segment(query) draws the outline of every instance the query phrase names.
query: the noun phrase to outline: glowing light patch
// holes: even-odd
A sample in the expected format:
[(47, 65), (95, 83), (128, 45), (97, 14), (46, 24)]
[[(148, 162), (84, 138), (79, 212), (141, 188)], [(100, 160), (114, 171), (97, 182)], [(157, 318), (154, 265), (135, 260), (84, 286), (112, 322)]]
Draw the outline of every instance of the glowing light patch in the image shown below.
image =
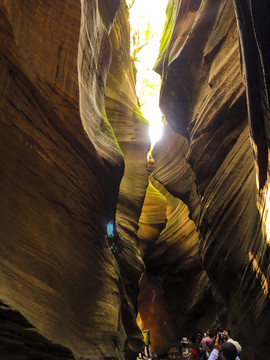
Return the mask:
[(113, 237), (114, 235), (113, 223), (111, 220), (107, 225), (107, 236), (109, 237)]
[(127, 0), (128, 5), (132, 5), (130, 11), (131, 39), (131, 56), (133, 56), (137, 70), (137, 77), (136, 90), (141, 107), (141, 111), (150, 124), (150, 128), (149, 133), (151, 140), (152, 147), (162, 136), (162, 114), (159, 108), (159, 96), (161, 81), (160, 76), (155, 72), (152, 69), (158, 56), (158, 52), (163, 29), (166, 18), (166, 9), (168, 1), (164, 0)]
[(252, 264), (253, 270), (255, 272), (256, 276), (260, 281), (261, 285), (265, 295), (267, 295), (269, 294), (268, 289), (268, 285), (267, 280), (263, 272), (260, 267), (258, 262), (251, 252), (250, 250), (249, 255), (249, 259)]
[[(262, 219), (262, 229), (265, 234), (268, 244), (270, 244), (270, 188), (269, 184), (265, 185), (265, 186), (261, 191), (259, 188), (259, 184), (258, 177), (256, 174), (256, 182), (258, 194), (260, 194), (260, 196), (258, 196), (257, 203), (257, 207), (261, 215)], [(268, 161), (270, 161), (270, 154), (269, 157)]]

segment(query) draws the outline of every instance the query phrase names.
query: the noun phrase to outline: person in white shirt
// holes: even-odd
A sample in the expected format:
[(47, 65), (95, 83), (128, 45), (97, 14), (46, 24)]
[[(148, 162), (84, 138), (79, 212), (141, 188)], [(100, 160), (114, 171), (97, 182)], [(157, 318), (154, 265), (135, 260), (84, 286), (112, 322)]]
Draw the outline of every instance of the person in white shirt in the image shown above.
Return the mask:
[(233, 343), (235, 346), (237, 350), (238, 355), (242, 352), (242, 348), (238, 341), (235, 340), (230, 337), (229, 332), (228, 333), (225, 329), (223, 332), (224, 333), (226, 337), (226, 341), (229, 342)]
[(220, 345), (219, 340), (219, 334), (217, 334), (214, 346), (214, 348), (209, 357), (208, 360), (217, 360), (220, 352), (222, 355), (222, 359), (225, 360), (240, 360), (240, 359), (237, 355), (237, 350), (234, 344), (230, 342), (226, 342), (221, 345), (223, 346)]

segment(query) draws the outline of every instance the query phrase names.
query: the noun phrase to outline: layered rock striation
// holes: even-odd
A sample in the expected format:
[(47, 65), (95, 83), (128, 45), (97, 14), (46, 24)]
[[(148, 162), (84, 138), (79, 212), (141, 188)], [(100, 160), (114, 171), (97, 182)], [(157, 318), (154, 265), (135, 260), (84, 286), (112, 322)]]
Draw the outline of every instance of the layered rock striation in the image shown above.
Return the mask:
[(124, 0), (38, 1), (0, 0), (0, 55), (1, 59), (0, 84), (0, 189), (1, 193), (0, 280), (0, 357), (7, 359), (134, 359), (143, 345), (136, 317), (141, 328), (151, 329), (151, 351), (161, 354), (170, 340), (189, 335), (197, 329), (224, 327), (232, 329), (232, 336), (240, 340), (248, 359), (262, 359), (269, 350), (269, 244), (266, 231), (268, 210), (269, 86), (269, 6), (261, 1), (169, 0), (167, 18), (156, 67), (162, 78), (160, 106), (166, 117), (164, 137), (154, 149), (155, 167), (147, 186), (146, 157), (149, 147), (147, 124), (140, 111), (135, 91), (136, 71), (129, 55), (129, 36), (128, 9)]
[(128, 19), (128, 9), (125, 1), (121, 1), (120, 7), (113, 25), (110, 35), (112, 50), (112, 60), (106, 86), (106, 113), (124, 157), (125, 167), (119, 190), (116, 212), (116, 237), (111, 240), (114, 253), (120, 268), (122, 286), (121, 299), (124, 326), (126, 334), (125, 358), (131, 357), (143, 347), (141, 334), (138, 330), (138, 326), (136, 322), (137, 310), (138, 285), (144, 266), (138, 246), (139, 240), (137, 235), (138, 223), (146, 191), (148, 180), (146, 169), (147, 154), (150, 147), (150, 140), (148, 134), (148, 123), (141, 113), (135, 88), (136, 80), (136, 70), (130, 55), (130, 27)]
[[(267, 77), (268, 61), (268, 51), (264, 48), (267, 32), (259, 22), (261, 11), (270, 14), (267, 5), (248, 6), (242, 2), (235, 1), (235, 8), (230, 1), (172, 1), (168, 3), (167, 18), (156, 67), (162, 78), (160, 105), (168, 123), (164, 138), (154, 148), (155, 168), (153, 174), (154, 184), (160, 183), (164, 189), (187, 205), (186, 213), (174, 204), (181, 232), (186, 228), (180, 222), (181, 214), (195, 226), (193, 232), (176, 234), (173, 255), (165, 255), (174, 240), (173, 232), (168, 228), (177, 222), (168, 218), (166, 228), (149, 245), (145, 256), (146, 274), (164, 274), (162, 288), (167, 300), (167, 317), (170, 321), (171, 331), (165, 335), (169, 339), (190, 335), (192, 328), (231, 328), (233, 337), (237, 337), (244, 347), (249, 359), (261, 358), (270, 345), (266, 335), (269, 331), (269, 244), (266, 237), (265, 220), (265, 195), (267, 191), (267, 146), (268, 92), (269, 81)], [(172, 282), (170, 271), (177, 271), (178, 276), (176, 287)], [(170, 258), (175, 260), (167, 270), (162, 272), (164, 264)], [(197, 267), (185, 272), (185, 268), (196, 259)], [(250, 44), (247, 39), (250, 32), (256, 41)], [(250, 65), (256, 61), (255, 75)], [(148, 326), (155, 322), (153, 317), (148, 319)], [(149, 306), (150, 301), (142, 306), (142, 312)], [(191, 303), (198, 311), (190, 312)], [(254, 157), (252, 141), (257, 150)], [(249, 11), (250, 19), (242, 16)], [(257, 81), (257, 87), (253, 88), (253, 81)], [(241, 39), (241, 49), (239, 49), (239, 35)], [(251, 96), (253, 90), (257, 100)], [(255, 55), (255, 60), (250, 58), (251, 54)], [(170, 319), (176, 320), (174, 325)]]
[[(23, 331), (16, 331), (22, 320), (44, 341), (44, 345), (59, 346), (59, 354), (67, 353), (69, 358), (92, 359), (112, 358), (122, 359), (140, 349), (142, 343), (136, 323), (136, 295), (138, 291), (138, 282), (143, 266), (136, 244), (136, 223), (146, 188), (146, 173), (143, 165), (149, 141), (141, 136), (145, 123), (138, 111), (129, 53), (127, 11), (122, 9), (125, 5), (116, 0), (104, 1), (28, 1), (4, 1), (0, 2), (1, 40), (1, 111), (1, 181), (0, 299), (4, 304), (0, 314), (19, 313), (23, 320), (11, 316), (7, 325), (10, 331), (3, 330), (5, 339), (1, 350), (7, 360), (13, 356), (16, 343), (28, 341)], [(123, 69), (122, 79), (118, 79), (124, 94), (132, 93), (117, 103), (118, 90), (112, 80), (108, 80), (108, 110), (112, 126), (108, 119), (105, 106), (105, 91), (108, 74), (113, 55), (111, 44), (113, 37), (122, 45), (124, 56), (113, 60), (111, 79), (119, 68)], [(121, 198), (129, 198), (129, 205), (123, 207), (131, 212), (127, 223), (122, 225), (124, 233), (129, 231), (129, 238), (116, 233), (115, 216), (120, 182), (124, 172), (124, 153), (126, 157), (125, 185), (121, 185)], [(121, 254), (111, 246), (119, 238), (125, 245)], [(119, 19), (112, 32), (112, 25), (120, 6), (125, 27)], [(129, 98), (128, 113), (121, 113), (121, 102)], [(130, 136), (122, 138), (118, 131), (126, 126)], [(23, 344), (23, 359), (33, 353)], [(136, 164), (135, 171), (145, 173), (135, 179), (131, 164)], [(112, 238), (107, 232), (107, 224), (112, 224), (114, 231)], [(56, 359), (58, 354), (48, 351), (47, 358)], [(121, 227), (121, 214), (117, 214), (118, 226)], [(116, 134), (121, 142), (122, 150), (116, 138)], [(16, 339), (10, 334), (18, 332)], [(115, 119), (111, 114), (119, 112)]]

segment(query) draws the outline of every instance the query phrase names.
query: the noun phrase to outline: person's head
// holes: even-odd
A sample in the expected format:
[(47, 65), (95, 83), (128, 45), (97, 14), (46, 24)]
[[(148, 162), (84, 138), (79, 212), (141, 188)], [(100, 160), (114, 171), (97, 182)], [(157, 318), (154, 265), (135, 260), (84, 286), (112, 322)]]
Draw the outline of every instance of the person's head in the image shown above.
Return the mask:
[(231, 332), (228, 328), (228, 330), (223, 330), (223, 334), (224, 332), (228, 340), (231, 336)]
[(236, 349), (237, 349), (237, 353), (240, 354), (242, 352), (242, 348), (238, 341), (234, 340), (230, 338), (229, 340), (228, 338), (228, 342), (233, 343), (231, 344), (235, 345)]
[(237, 350), (235, 346), (235, 345), (230, 342), (225, 342), (222, 346), (221, 350), (222, 358), (224, 360), (235, 360), (237, 356)]
[(211, 338), (207, 336), (208, 337), (204, 337), (201, 342), (201, 345), (205, 351), (210, 352), (212, 351), (214, 346), (214, 342)]
[(180, 360), (182, 359), (182, 351), (180, 343), (177, 341), (173, 342), (172, 342), (168, 345), (167, 350), (168, 359), (173, 360), (171, 359)]
[(190, 346), (189, 345), (189, 341), (187, 337), (183, 337), (181, 341), (181, 344), (182, 348)]

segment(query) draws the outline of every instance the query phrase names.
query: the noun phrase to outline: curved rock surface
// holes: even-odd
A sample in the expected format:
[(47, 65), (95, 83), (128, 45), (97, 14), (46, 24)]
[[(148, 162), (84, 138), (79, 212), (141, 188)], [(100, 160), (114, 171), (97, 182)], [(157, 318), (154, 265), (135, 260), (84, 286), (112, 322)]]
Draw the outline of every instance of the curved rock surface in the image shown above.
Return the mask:
[[(191, 271), (185, 276), (181, 275), (175, 296), (170, 293), (169, 319), (181, 314), (172, 331), (175, 339), (189, 334), (191, 321), (195, 327), (202, 324), (213, 329), (219, 326), (232, 329), (232, 335), (243, 343), (249, 359), (261, 358), (270, 345), (266, 335), (269, 331), (269, 244), (266, 237), (264, 220), (266, 215), (264, 194), (267, 190), (267, 183), (262, 193), (256, 185), (256, 158), (258, 166), (258, 175), (260, 187), (264, 186), (259, 149), (254, 160), (249, 126), (258, 126), (263, 134), (265, 128), (257, 123), (251, 111), (247, 112), (246, 87), (253, 86), (249, 81), (248, 66), (243, 69), (243, 59), (239, 49), (237, 22), (233, 5), (230, 1), (192, 1), (169, 1), (167, 20), (156, 67), (163, 79), (161, 91), (160, 105), (172, 130), (166, 129), (165, 138), (154, 149), (155, 164), (154, 179), (164, 186), (170, 194), (182, 200), (188, 207), (198, 235), (198, 274), (205, 269), (205, 281), (211, 289), (217, 307), (213, 306), (202, 289), (195, 291), (206, 308), (204, 321), (198, 323), (195, 313), (189, 318), (189, 309), (181, 297), (191, 296), (196, 283), (205, 283)], [(159, 268), (167, 258), (163, 252), (172, 239), (161, 241), (166, 228), (151, 247), (146, 262), (146, 274)], [(179, 266), (188, 261), (189, 256), (180, 245), (173, 253)], [(263, 61), (264, 55), (268, 60), (267, 51), (263, 53), (264, 36), (261, 30), (258, 45), (258, 53), (262, 52), (261, 61), (267, 67), (268, 63)], [(269, 111), (260, 106), (263, 100), (257, 105), (266, 120)], [(171, 278), (169, 272), (165, 271), (164, 282), (167, 286)], [(265, 143), (253, 139), (258, 148), (265, 148)], [(239, 18), (238, 23), (240, 30), (246, 31)], [(179, 234), (176, 244), (180, 244), (184, 236)], [(253, 100), (248, 100), (249, 107), (255, 105)], [(184, 288), (187, 281), (193, 290)], [(258, 17), (259, 6), (252, 16)], [(242, 39), (243, 46), (250, 47), (248, 43)], [(265, 76), (265, 88), (270, 84)], [(267, 5), (259, 9), (267, 12)], [(218, 315), (218, 321), (213, 317), (213, 312)], [(187, 242), (192, 247), (192, 237)], [(178, 301), (178, 307), (170, 305)]]
[(136, 71), (130, 56), (130, 27), (128, 19), (128, 9), (124, 0), (122, 1), (110, 34), (110, 38), (112, 49), (112, 60), (106, 86), (106, 113), (124, 157), (125, 167), (119, 190), (116, 212), (116, 229), (117, 235), (112, 241), (112, 245), (120, 270), (123, 288), (120, 287), (123, 320), (128, 340), (125, 346), (125, 358), (137, 352), (143, 346), (141, 334), (138, 330), (138, 326), (136, 322), (137, 310), (138, 285), (144, 266), (138, 247), (139, 240), (137, 235), (138, 223), (146, 191), (148, 179), (146, 168), (147, 154), (150, 147), (150, 140), (148, 136), (148, 122), (144, 118), (138, 106), (138, 99), (135, 91)]
[(0, 189), (1, 193), (0, 280), (0, 355), (7, 360), (19, 359), (134, 359), (143, 345), (139, 327), (151, 329), (151, 351), (161, 354), (170, 340), (190, 335), (195, 330), (209, 328), (214, 331), (220, 326), (232, 330), (232, 335), (241, 343), (248, 360), (261, 360), (270, 351), (269, 260), (270, 251), (266, 230), (268, 212), (269, 82), (269, 5), (263, 1), (221, 0), (169, 0), (167, 18), (156, 69), (162, 76), (160, 106), (167, 119), (164, 137), (154, 148), (155, 168), (148, 181), (146, 161), (149, 144), (146, 121), (140, 112), (135, 91), (136, 72), (130, 59), (128, 9), (124, 0), (38, 1), (0, 0), (0, 55), (1, 59), (0, 84)]
[(259, 185), (260, 189), (267, 185), (268, 171), (268, 154), (270, 133), (269, 132), (270, 114), (269, 87), (270, 53), (267, 39), (270, 37), (270, 16), (269, 5), (262, 2), (251, 1), (247, 3), (241, 0), (233, 0), (235, 8), (239, 31), (239, 38), (241, 46), (243, 62), (245, 70), (247, 94), (247, 105), (249, 113), (250, 132), (253, 142), (255, 157), (257, 164)]
[[(144, 248), (144, 259), (146, 270), (140, 284), (140, 294), (138, 300), (138, 308), (142, 327), (151, 329), (152, 351), (162, 353), (170, 341), (180, 338), (180, 334), (191, 334), (197, 329), (205, 328), (206, 324), (213, 325), (216, 321), (216, 312), (209, 313), (209, 307), (215, 308), (215, 304), (206, 272), (202, 268), (201, 260), (198, 252), (199, 240), (194, 222), (189, 217), (189, 209), (180, 199), (172, 195), (159, 183), (151, 176), (151, 182), (157, 190), (147, 192), (140, 220), (139, 234), (152, 234), (152, 239), (141, 238), (146, 244)], [(159, 222), (153, 219), (151, 209), (152, 202), (157, 210), (166, 205), (166, 227), (160, 230), (160, 234), (157, 238), (156, 232)], [(160, 167), (157, 161), (156, 168)], [(165, 145), (163, 150), (168, 149)]]
[[(120, 5), (120, 1), (68, 1), (63, 3), (58, 1), (4, 1), (0, 3), (1, 17), (1, 183), (0, 300), (12, 309), (20, 313), (36, 332), (51, 342), (68, 348), (77, 359), (125, 358), (124, 351), (131, 355), (141, 347), (142, 342), (136, 322), (136, 295), (138, 291), (138, 282), (143, 266), (137, 247), (136, 225), (146, 188), (145, 164), (149, 141), (141, 136), (145, 128), (145, 122), (138, 113), (130, 60), (127, 56), (129, 49), (124, 47), (125, 58), (113, 59), (112, 72), (117, 70), (117, 62), (121, 60), (127, 82), (122, 81), (122, 91), (125, 95), (132, 89), (127, 110), (129, 115), (128, 119), (121, 114), (131, 138), (122, 138), (118, 131), (113, 129), (107, 118), (105, 106), (105, 88), (112, 55), (109, 35), (115, 17)], [(118, 237), (108, 238), (105, 228), (110, 221), (116, 230), (115, 215), (120, 182), (124, 169), (123, 153), (126, 157), (126, 171), (119, 197), (128, 197), (130, 214), (127, 224), (122, 225), (125, 232), (130, 231), (129, 237), (124, 237), (125, 247), (121, 254), (115, 254), (111, 244)], [(126, 43), (129, 38), (127, 23), (121, 28), (120, 19), (111, 34), (112, 38), (119, 32)], [(15, 346), (15, 341), (5, 342), (6, 353)], [(122, 112), (117, 103), (108, 112)], [(116, 132), (121, 142), (122, 151), (115, 137)], [(134, 171), (143, 173), (134, 179)], [(108, 80), (107, 92), (113, 84)], [(127, 12), (122, 10), (121, 16), (127, 16)], [(128, 183), (132, 177), (133, 189)], [(14, 320), (14, 332), (18, 325)]]

